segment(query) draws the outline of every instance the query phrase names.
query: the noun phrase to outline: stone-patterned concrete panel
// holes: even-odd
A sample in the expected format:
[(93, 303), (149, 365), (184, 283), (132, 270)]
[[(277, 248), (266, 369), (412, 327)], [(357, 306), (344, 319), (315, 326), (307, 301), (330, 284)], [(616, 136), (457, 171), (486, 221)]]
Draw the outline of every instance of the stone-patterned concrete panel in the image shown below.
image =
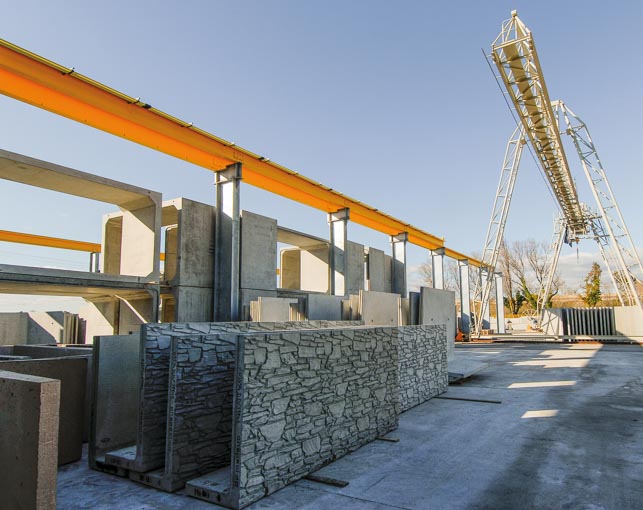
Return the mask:
[(422, 403), (437, 395), (445, 392), (448, 388), (447, 344), (446, 325), (423, 325), (399, 328), (399, 387), (400, 403), (402, 412)]
[(173, 337), (172, 342), (165, 464), (164, 473), (166, 488), (178, 488), (187, 480), (230, 464), (234, 371), (236, 356), (236, 335), (208, 335), (195, 337)]
[[(264, 331), (323, 328), (323, 327), (352, 326), (361, 325), (359, 321), (349, 322), (317, 321), (298, 322), (293, 321), (280, 323), (264, 322), (178, 323), (150, 323), (143, 326), (141, 334), (141, 376), (138, 429), (137, 434), (136, 460), (123, 466), (141, 472), (149, 471), (163, 466), (165, 454), (168, 385), (171, 338), (180, 336), (205, 335), (253, 331)], [(117, 462), (113, 459), (105, 459), (111, 462)]]
[(392, 328), (356, 328), (350, 329), (288, 332), (269, 334), (248, 334), (239, 336), (239, 354), (236, 376), (233, 461), (232, 468), (232, 495), (238, 494), (238, 501), (228, 501), (235, 507), (243, 507), (275, 491), (397, 427), (399, 410), (398, 385), (397, 330)]

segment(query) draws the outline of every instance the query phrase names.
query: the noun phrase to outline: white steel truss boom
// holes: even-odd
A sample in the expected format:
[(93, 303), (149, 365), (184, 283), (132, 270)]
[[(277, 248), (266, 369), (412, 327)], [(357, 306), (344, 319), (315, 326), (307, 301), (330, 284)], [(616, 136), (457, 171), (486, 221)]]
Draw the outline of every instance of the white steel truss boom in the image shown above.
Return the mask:
[(586, 228), (577, 194), (563, 147), (556, 121), (531, 32), (513, 10), (511, 19), (503, 23), (501, 32), (492, 45), (492, 57), (536, 154), (539, 162), (559, 204), (572, 234), (586, 233)]

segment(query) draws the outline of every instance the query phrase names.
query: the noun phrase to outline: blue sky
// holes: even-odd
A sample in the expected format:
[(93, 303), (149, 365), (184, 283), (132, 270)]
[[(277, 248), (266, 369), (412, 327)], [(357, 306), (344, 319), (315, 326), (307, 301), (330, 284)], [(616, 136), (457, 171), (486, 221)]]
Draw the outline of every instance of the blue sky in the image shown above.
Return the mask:
[[(525, 2), (333, 1), (126, 1), (94, 2), (70, 0), (63, 3), (39, 1), (13, 2), (3, 9), (0, 36), (157, 107), (446, 239), (447, 246), (466, 253), (481, 251), (506, 143), (515, 125), (480, 49), (487, 51), (513, 8), (533, 32), (551, 97), (563, 99), (587, 123), (635, 243), (643, 247), (640, 140), (643, 105), (640, 99), (643, 3), (635, 2)], [(1, 96), (0, 148), (161, 191), (166, 199), (182, 196), (213, 204), (212, 173)], [(99, 242), (101, 217), (111, 207), (2, 181), (1, 228)], [(550, 238), (555, 207), (537, 168), (526, 152), (518, 178), (507, 231), (508, 240)], [(247, 186), (243, 188), (242, 207), (278, 219), (281, 225), (326, 237), (326, 215)], [(0, 262), (85, 269), (87, 256), (0, 243)], [(565, 250), (561, 263), (570, 280), (586, 273), (597, 249), (588, 241), (579, 246), (581, 264), (576, 263), (576, 248)], [(348, 236), (361, 243), (388, 250), (388, 238), (352, 224)], [(427, 258), (425, 250), (409, 249), (409, 264), (414, 267)], [(579, 183), (585, 177), (570, 146), (567, 153)], [(9, 309), (16, 302), (0, 296), (0, 309)], [(581, 187), (583, 202), (592, 199)]]

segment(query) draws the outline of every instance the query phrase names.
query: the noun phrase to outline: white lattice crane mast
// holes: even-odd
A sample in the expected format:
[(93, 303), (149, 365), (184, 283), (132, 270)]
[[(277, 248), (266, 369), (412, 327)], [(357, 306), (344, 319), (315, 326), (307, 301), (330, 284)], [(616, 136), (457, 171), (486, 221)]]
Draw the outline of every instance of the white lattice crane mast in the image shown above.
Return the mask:
[[(531, 32), (513, 10), (511, 19), (503, 23), (501, 32), (492, 45), (492, 57), (519, 119), (519, 124), (509, 141), (483, 252), (482, 260), (484, 269), (474, 291), (474, 335), (479, 336), (494, 281), (494, 273), (498, 260), (514, 184), (524, 143), (530, 143), (561, 211), (561, 217), (556, 221), (554, 237), (546, 261), (546, 277), (541, 284), (538, 300), (538, 316), (545, 306), (554, 277), (563, 241), (571, 243), (590, 237), (596, 240), (622, 304), (642, 306), (637, 290), (643, 268), (608, 182), (603, 168), (586, 126), (562, 101), (551, 103)], [(572, 137), (598, 208), (598, 215), (580, 202), (561, 139), (561, 114), (565, 124), (564, 133)]]

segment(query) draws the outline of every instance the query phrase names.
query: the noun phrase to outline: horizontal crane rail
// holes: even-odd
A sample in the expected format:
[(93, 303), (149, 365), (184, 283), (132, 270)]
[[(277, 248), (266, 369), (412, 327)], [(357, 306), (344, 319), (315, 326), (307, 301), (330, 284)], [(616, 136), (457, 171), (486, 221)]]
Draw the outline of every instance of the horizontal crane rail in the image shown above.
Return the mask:
[[(396, 235), (407, 231), (409, 243), (431, 250), (444, 247), (444, 239), (431, 234), (282, 166), (159, 110), (137, 98), (133, 98), (97, 82), (70, 69), (55, 63), (0, 38), (0, 93), (24, 102), (216, 172), (235, 162), (243, 164), (243, 181), (254, 186), (328, 213), (349, 207), (351, 221), (389, 235)], [(481, 261), (449, 250), (474, 266), (481, 266)]]

